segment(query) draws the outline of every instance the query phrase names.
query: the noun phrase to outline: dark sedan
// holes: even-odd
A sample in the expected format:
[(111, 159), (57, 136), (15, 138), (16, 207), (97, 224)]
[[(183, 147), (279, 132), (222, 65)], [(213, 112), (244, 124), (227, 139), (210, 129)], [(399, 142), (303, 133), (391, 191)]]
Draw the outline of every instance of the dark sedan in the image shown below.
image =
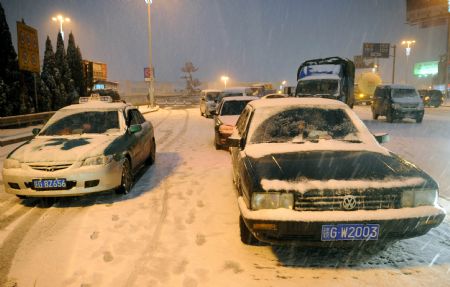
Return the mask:
[(387, 135), (374, 137), (353, 111), (343, 103), (327, 99), (287, 99), (257, 100), (248, 104), (238, 120), (235, 133), (229, 138), (233, 167), (233, 178), (238, 191), (238, 203), (240, 211), (240, 230), (242, 243), (255, 244), (259, 241), (282, 244), (291, 243), (326, 246), (370, 243), (382, 245), (397, 240), (422, 235), (443, 221), (446, 212), (437, 204), (438, 194), (438, 185), (432, 178), (419, 168), (382, 147), (377, 141), (384, 142)]

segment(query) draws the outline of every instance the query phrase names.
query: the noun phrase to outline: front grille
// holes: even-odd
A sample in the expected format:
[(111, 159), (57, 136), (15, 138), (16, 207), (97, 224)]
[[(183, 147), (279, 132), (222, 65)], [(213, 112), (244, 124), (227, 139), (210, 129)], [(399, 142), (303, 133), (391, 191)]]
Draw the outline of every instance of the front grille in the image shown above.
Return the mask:
[(356, 206), (351, 210), (368, 210), (387, 209), (400, 208), (401, 202), (400, 190), (380, 190), (368, 189), (366, 190), (315, 190), (309, 191), (303, 194), (297, 193), (295, 195), (294, 209), (298, 211), (318, 211), (341, 210), (348, 210), (343, 207), (343, 201), (346, 196), (352, 196), (356, 201)]
[(33, 169), (43, 171), (52, 172), (69, 168), (72, 164), (73, 163), (62, 163), (60, 164), (29, 164), (29, 166)]
[(401, 107), (403, 109), (416, 109), (418, 106), (419, 105), (415, 103), (411, 104), (403, 104), (402, 102)]

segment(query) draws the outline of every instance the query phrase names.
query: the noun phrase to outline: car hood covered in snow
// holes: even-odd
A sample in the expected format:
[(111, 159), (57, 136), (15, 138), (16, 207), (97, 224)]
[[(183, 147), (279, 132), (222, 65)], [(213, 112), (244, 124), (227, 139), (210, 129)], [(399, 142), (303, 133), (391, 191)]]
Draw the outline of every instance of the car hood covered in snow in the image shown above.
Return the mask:
[(419, 186), (431, 188), (437, 188), (437, 184), (425, 173), (417, 167), (393, 154), (387, 155), (373, 152), (361, 151), (317, 151), (313, 152), (296, 152), (267, 155), (261, 158), (246, 157), (256, 182), (259, 182), (264, 190), (296, 190), (302, 192), (312, 189), (341, 189), (392, 188), (406, 186)]
[(87, 134), (82, 136), (75, 136), (41, 137), (39, 136), (31, 140), (20, 147), (10, 154), (9, 158), (15, 159), (21, 162), (72, 162), (90, 157), (104, 154), (106, 149), (119, 137), (104, 135), (89, 135)]

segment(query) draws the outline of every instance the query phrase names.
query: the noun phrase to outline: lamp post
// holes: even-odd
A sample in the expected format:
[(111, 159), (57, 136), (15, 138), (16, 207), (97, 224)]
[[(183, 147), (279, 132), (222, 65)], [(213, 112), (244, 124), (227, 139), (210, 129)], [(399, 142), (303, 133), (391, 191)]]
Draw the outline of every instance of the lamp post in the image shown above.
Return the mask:
[(411, 52), (411, 46), (417, 41), (413, 40), (406, 40), (401, 42), (402, 45), (406, 45), (406, 57), (405, 74), (405, 84), (407, 84), (408, 80), (408, 68), (409, 66), (408, 61), (409, 63), (408, 59)]
[(52, 17), (52, 20), (55, 22), (59, 22), (60, 28), (60, 32), (62, 36), (63, 41), (64, 40), (63, 23), (65, 22), (69, 22), (71, 21), (70, 18), (65, 17), (61, 15), (56, 15), (58, 16)]
[(151, 21), (151, 8), (152, 0), (144, 0), (147, 5), (148, 25), (148, 45), (149, 61), (150, 77), (148, 90), (150, 105), (152, 107), (154, 107), (154, 86), (153, 88), (154, 80), (154, 70), (152, 64), (152, 42)]
[(224, 75), (225, 76), (221, 76), (221, 79), (224, 83), (224, 88), (228, 87), (227, 86), (227, 83), (229, 79), (229, 77)]

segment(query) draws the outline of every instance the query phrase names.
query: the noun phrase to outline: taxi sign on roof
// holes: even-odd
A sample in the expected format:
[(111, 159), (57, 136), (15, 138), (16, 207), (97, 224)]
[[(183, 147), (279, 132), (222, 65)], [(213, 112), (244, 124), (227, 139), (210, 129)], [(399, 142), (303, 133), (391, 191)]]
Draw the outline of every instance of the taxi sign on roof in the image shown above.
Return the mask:
[(79, 104), (86, 103), (94, 101), (98, 101), (110, 103), (113, 102), (112, 98), (109, 96), (101, 96), (98, 94), (93, 94), (89, 97), (80, 97), (79, 100)]

